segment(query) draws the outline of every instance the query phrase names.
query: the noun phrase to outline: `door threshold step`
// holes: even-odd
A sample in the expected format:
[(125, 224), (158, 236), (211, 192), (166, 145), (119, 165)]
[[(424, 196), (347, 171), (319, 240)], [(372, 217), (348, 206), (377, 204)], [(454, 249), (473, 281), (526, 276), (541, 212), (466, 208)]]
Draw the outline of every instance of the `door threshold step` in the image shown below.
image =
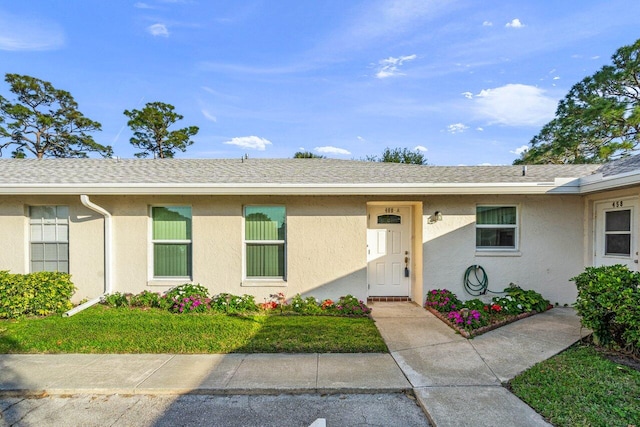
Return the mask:
[(378, 297), (369, 297), (367, 298), (367, 302), (409, 302), (413, 300), (409, 297), (387, 296), (382, 296)]

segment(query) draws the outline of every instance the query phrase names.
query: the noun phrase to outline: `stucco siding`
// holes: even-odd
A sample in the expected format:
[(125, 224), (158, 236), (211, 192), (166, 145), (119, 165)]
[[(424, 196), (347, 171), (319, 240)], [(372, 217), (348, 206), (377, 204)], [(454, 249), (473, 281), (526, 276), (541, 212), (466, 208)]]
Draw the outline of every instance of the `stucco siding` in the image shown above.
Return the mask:
[[(582, 270), (584, 246), (583, 235), (583, 202), (580, 196), (485, 196), (469, 197), (457, 196), (453, 197), (436, 197), (425, 200), (423, 227), (424, 254), (423, 261), (424, 289), (448, 288), (464, 299), (474, 298), (464, 291), (463, 280), (464, 272), (470, 265), (481, 265), (487, 272), (490, 290), (501, 291), (512, 282), (526, 289), (534, 289), (553, 302), (566, 303), (574, 302), (576, 295), (575, 285), (568, 280)], [(519, 245), (516, 251), (486, 251), (476, 250), (475, 239), (476, 208), (477, 204), (506, 205), (517, 205), (519, 218)], [(429, 224), (429, 216), (436, 210), (442, 212), (444, 220)]]

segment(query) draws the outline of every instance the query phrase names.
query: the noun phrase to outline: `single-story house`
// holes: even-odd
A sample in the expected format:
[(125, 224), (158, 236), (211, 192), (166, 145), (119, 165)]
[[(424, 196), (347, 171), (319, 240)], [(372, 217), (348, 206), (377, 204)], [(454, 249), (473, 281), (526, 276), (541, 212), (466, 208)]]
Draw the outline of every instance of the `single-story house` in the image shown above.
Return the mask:
[(589, 265), (624, 263), (637, 270), (640, 203), (640, 156), (600, 165), (468, 166), (443, 167), (325, 159), (0, 159), (0, 269), (18, 273), (52, 270), (69, 272), (76, 287), (75, 301), (95, 298), (106, 292), (162, 291), (186, 282), (204, 284), (212, 293), (253, 294), (259, 303), (275, 293), (332, 298), (350, 293), (359, 298), (401, 298), (422, 302), (428, 289), (447, 288), (467, 300), (462, 276), (471, 265), (482, 266), (489, 279), (489, 290), (500, 291), (511, 283), (540, 292), (552, 302), (572, 303), (577, 295), (574, 284), (568, 280)]

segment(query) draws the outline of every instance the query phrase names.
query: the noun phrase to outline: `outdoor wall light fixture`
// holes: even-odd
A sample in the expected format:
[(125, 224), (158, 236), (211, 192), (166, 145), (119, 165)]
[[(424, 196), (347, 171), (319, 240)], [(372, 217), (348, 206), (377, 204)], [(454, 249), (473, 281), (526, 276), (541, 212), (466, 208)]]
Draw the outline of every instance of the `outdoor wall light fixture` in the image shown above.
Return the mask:
[(431, 224), (435, 223), (439, 221), (442, 221), (443, 217), (441, 212), (439, 211), (435, 211), (433, 215), (429, 217), (429, 223)]

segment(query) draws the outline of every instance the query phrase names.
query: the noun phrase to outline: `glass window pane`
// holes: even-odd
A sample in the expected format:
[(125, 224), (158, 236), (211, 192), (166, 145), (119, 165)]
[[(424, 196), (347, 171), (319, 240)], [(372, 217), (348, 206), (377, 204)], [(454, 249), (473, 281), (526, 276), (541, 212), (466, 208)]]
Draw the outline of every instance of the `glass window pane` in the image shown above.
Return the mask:
[(58, 271), (58, 265), (57, 261), (45, 261), (44, 264), (44, 270), (46, 271), (50, 271), (55, 272), (53, 271)]
[(286, 224), (285, 220), (286, 214), (284, 206), (247, 206), (245, 209), (245, 240), (285, 240), (285, 234)]
[(44, 271), (44, 262), (42, 261), (32, 261), (31, 264), (31, 272), (39, 272)]
[(191, 207), (152, 207), (153, 228), (152, 237), (155, 240), (191, 240)]
[(31, 224), (31, 241), (42, 241), (43, 239), (42, 229), (42, 225), (40, 224)]
[(380, 224), (401, 224), (401, 216), (397, 215), (379, 215), (377, 218), (377, 223)]
[(56, 214), (56, 207), (54, 206), (41, 206), (43, 217), (46, 220), (52, 220), (56, 219), (57, 215)]
[(630, 256), (631, 252), (631, 238), (630, 234), (607, 234), (605, 241), (605, 255), (621, 255)]
[(58, 271), (64, 273), (69, 273), (69, 269), (68, 262), (66, 261), (62, 261), (58, 262)]
[(187, 244), (154, 244), (154, 277), (189, 277), (191, 274), (191, 245)]
[(56, 241), (56, 225), (54, 224), (45, 224), (41, 227), (43, 228), (43, 233), (42, 240), (45, 241)]
[(58, 224), (57, 227), (57, 231), (58, 235), (57, 237), (57, 241), (62, 242), (67, 242), (68, 240), (68, 225), (66, 224)]
[(58, 258), (57, 254), (58, 252), (58, 247), (56, 243), (46, 243), (48, 244), (44, 244), (44, 258), (46, 261), (57, 260)]
[(56, 209), (56, 216), (58, 219), (58, 223), (68, 223), (69, 211), (69, 210), (68, 206), (57, 206)]
[(43, 261), (44, 259), (44, 244), (40, 243), (32, 243), (31, 246), (31, 260), (34, 261)]
[(631, 210), (620, 210), (618, 211), (610, 211), (605, 213), (605, 221), (606, 223), (605, 227), (605, 231), (631, 231)]
[(69, 248), (67, 243), (60, 243), (56, 246), (58, 246), (58, 260), (61, 261), (68, 261), (69, 259)]
[(43, 210), (41, 206), (32, 206), (29, 208), (30, 214), (30, 218), (37, 221), (42, 219), (43, 215)]
[(516, 206), (509, 207), (491, 206), (478, 206), (477, 208), (476, 223), (482, 225), (495, 225), (516, 224)]
[(284, 245), (267, 245), (247, 244), (246, 253), (246, 259), (247, 277), (284, 277)]
[(476, 228), (476, 247), (490, 247), (515, 248), (515, 228)]

